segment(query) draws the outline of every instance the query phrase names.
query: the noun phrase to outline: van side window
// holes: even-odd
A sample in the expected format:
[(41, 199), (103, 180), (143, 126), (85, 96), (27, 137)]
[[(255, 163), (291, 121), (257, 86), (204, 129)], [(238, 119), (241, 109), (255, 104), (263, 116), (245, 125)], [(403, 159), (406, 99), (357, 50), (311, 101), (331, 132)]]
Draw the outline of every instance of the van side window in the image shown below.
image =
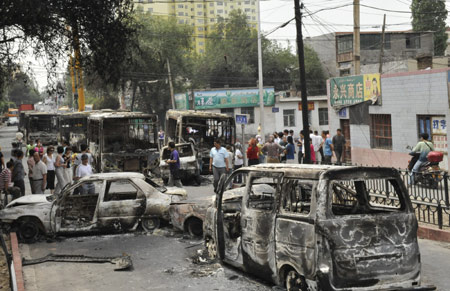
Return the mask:
[(249, 208), (265, 210), (272, 210), (275, 204), (275, 195), (278, 182), (278, 178), (266, 177), (258, 177), (251, 180), (250, 191), (248, 198), (248, 206)]
[(313, 182), (296, 179), (286, 179), (283, 184), (282, 189), (282, 196), (281, 207), (283, 212), (292, 213), (303, 214), (307, 215), (310, 211), (313, 185)]

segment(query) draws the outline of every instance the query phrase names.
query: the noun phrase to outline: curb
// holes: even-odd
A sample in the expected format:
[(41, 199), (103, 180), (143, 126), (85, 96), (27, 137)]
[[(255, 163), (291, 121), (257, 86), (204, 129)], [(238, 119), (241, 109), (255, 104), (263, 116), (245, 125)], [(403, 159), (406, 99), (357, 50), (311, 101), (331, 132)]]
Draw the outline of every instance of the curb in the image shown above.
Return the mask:
[(446, 242), (450, 242), (450, 231), (447, 231), (428, 227), (424, 226), (419, 226), (417, 234), (418, 237), (422, 239), (426, 239), (435, 241)]
[(18, 241), (17, 236), (15, 232), (11, 232), (10, 234), (12, 255), (13, 257), (14, 272), (17, 289), (15, 290), (20, 291), (25, 291), (24, 284), (22, 266), (22, 259), (19, 250)]

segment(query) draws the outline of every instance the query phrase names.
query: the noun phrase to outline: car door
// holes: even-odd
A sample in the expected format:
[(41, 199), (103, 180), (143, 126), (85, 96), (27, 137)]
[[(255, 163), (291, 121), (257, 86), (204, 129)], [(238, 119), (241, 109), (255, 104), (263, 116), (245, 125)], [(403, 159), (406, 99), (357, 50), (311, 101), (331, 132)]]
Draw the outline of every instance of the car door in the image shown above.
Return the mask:
[(100, 198), (98, 215), (99, 227), (103, 229), (124, 230), (132, 228), (136, 226), (138, 222), (138, 218), (145, 212), (146, 204), (146, 199), (144, 194), (140, 188), (129, 179), (119, 179), (115, 180), (107, 180), (103, 194)]
[(252, 172), (249, 176), (242, 205), (241, 218), (242, 250), (244, 269), (261, 277), (272, 278), (276, 271), (275, 248), (275, 222), (277, 211), (277, 203), (280, 190), (280, 182), (282, 177), (282, 173), (272, 172)]

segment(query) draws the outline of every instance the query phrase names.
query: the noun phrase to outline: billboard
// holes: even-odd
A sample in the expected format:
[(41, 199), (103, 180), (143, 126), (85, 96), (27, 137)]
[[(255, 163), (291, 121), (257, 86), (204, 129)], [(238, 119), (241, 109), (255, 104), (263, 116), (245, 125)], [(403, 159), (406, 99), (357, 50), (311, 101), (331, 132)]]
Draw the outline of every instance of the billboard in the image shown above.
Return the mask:
[[(255, 107), (259, 106), (259, 89), (225, 89), (223, 90), (199, 91), (194, 92), (194, 103), (195, 109), (214, 109), (225, 108), (248, 107)], [(263, 98), (265, 106), (273, 106), (275, 102), (275, 93), (274, 88), (264, 88), (264, 94)]]
[(380, 104), (381, 100), (381, 91), (380, 74), (365, 74), (363, 75), (351, 76), (335, 78), (330, 78), (330, 100), (331, 106), (349, 106), (364, 102), (365, 101), (371, 100), (373, 104)]

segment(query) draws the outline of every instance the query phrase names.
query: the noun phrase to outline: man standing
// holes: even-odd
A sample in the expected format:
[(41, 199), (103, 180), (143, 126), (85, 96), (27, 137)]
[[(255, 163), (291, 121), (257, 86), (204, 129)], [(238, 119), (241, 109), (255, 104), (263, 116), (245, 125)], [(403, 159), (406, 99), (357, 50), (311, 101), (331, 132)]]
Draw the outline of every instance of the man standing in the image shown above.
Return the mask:
[(34, 155), (35, 151), (34, 149), (30, 149), (28, 155), (29, 156), (27, 160), (28, 172), (28, 176), (31, 188), (32, 194), (36, 194), (34, 192), (33, 186), (32, 188), (33, 182), (33, 178), (32, 180), (33, 174), (33, 168), (35, 164)]
[(35, 164), (33, 168), (33, 175), (31, 189), (32, 187), (32, 193), (35, 194), (43, 194), (45, 190), (47, 181), (47, 167), (40, 158), (39, 152), (35, 152), (33, 156), (34, 158)]
[(180, 175), (179, 171), (180, 167), (180, 163), (179, 154), (175, 147), (175, 143), (174, 142), (169, 142), (168, 147), (168, 148), (171, 152), (169, 159), (165, 161), (169, 166), (170, 170), (170, 174), (168, 183), (168, 187), (169, 186), (183, 187), (182, 186), (180, 179)]
[(14, 163), (12, 161), (8, 161), (10, 162), (7, 162), (6, 166), (2, 171), (0, 174), (0, 190), (5, 190), (3, 191), (7, 194), (11, 194), (13, 198), (12, 197), (13, 200), (19, 197), (20, 195), (20, 189), (17, 187), (13, 187), (13, 184), (11, 179), (12, 177), (12, 172), (14, 167)]
[(428, 161), (427, 156), (430, 151), (434, 151), (434, 146), (432, 142), (428, 140), (429, 136), (428, 133), (424, 133), (420, 134), (420, 139), (416, 146), (412, 149), (412, 152), (419, 153), (420, 153), (419, 159), (417, 161), (414, 165), (414, 166), (410, 174), (410, 183), (412, 186), (415, 182), (415, 177), (416, 173), (418, 173), (421, 166), (423, 164)]
[[(92, 168), (89, 164), (88, 162), (89, 158), (87, 154), (86, 153), (81, 155), (81, 159), (82, 163), (77, 167), (76, 171), (75, 180), (78, 180), (86, 176), (89, 176), (93, 174)], [(83, 183), (80, 190), (80, 194), (95, 194), (95, 187), (93, 183)]]
[(324, 151), (324, 164), (331, 164), (332, 152), (332, 139), (328, 136), (327, 138), (327, 134), (326, 132), (322, 133), (324, 134), (325, 140), (323, 148), (324, 148), (323, 153)]
[(344, 149), (346, 141), (341, 129), (337, 129), (337, 134), (333, 137), (332, 142), (332, 147), (335, 153), (337, 161), (336, 160), (336, 165), (341, 165), (342, 163), (342, 161), (341, 161), (344, 151)]
[(162, 128), (161, 127), (158, 133), (158, 137), (160, 148), (162, 148), (164, 146), (165, 134)]
[(213, 172), (214, 180), (214, 191), (217, 192), (217, 187), (221, 176), (229, 171), (228, 164), (228, 152), (225, 148), (221, 147), (221, 141), (217, 139), (214, 143), (214, 147), (211, 149), (210, 153), (210, 157), (209, 172)]
[(24, 156), (24, 154), (22, 150), (17, 150), (16, 153), (16, 159), (14, 163), (14, 166), (12, 174), (12, 179), (14, 183), (14, 186), (19, 188), (21, 193), (21, 197), (25, 195), (25, 189), (24, 178), (26, 174), (23, 167), (22, 160)]
[(82, 164), (82, 155), (85, 154), (88, 156), (88, 164), (91, 165), (93, 164), (93, 158), (91, 154), (91, 153), (88, 152), (88, 146), (85, 144), (81, 144), (80, 147), (81, 152), (78, 155), (77, 153), (74, 163), (74, 167), (73, 172), (75, 175), (77, 167)]
[(279, 163), (280, 161), (280, 157), (279, 159), (280, 153), (285, 149), (278, 144), (279, 143), (274, 142), (274, 136), (270, 135), (268, 142), (266, 143), (262, 149), (262, 151), (267, 157), (267, 163)]
[(316, 159), (316, 163), (319, 164), (319, 156), (320, 152), (319, 152), (323, 141), (322, 140), (321, 136), (318, 135), (318, 131), (314, 131), (314, 133), (310, 135), (312, 144), (314, 149)]

